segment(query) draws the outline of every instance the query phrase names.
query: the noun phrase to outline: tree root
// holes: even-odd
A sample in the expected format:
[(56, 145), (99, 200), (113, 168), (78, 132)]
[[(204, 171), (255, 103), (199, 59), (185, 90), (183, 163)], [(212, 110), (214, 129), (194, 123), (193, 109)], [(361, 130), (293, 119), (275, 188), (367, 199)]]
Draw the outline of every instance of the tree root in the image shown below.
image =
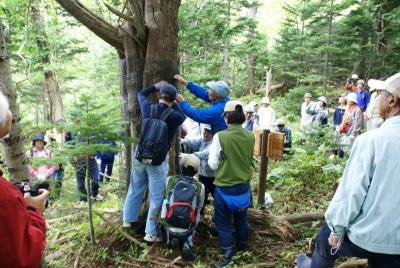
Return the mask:
[(118, 227), (105, 217), (104, 217), (103, 213), (100, 212), (96, 210), (93, 210), (94, 213), (98, 216), (114, 230), (130, 241), (142, 248), (146, 249), (150, 248), (144, 243), (143, 243), (131, 236), (121, 229), (121, 227)]
[(286, 240), (290, 241), (294, 241), (298, 234), (297, 232), (289, 222), (273, 215), (270, 211), (266, 210), (259, 210), (250, 208), (248, 211), (248, 216), (250, 225), (250, 229), (256, 232), (263, 232), (264, 235), (266, 232), (278, 237), (281, 237)]
[(171, 262), (164, 266), (164, 268), (170, 267), (174, 265), (176, 263), (181, 259), (181, 256), (179, 256), (176, 258)]
[(291, 214), (289, 215), (279, 216), (278, 219), (288, 221), (289, 223), (306, 222), (311, 221), (320, 220), (324, 219), (324, 213), (322, 212), (308, 212), (306, 213)]
[(368, 260), (364, 259), (351, 259), (343, 263), (336, 267), (339, 268), (356, 268), (361, 266), (362, 267), (367, 267), (368, 263)]

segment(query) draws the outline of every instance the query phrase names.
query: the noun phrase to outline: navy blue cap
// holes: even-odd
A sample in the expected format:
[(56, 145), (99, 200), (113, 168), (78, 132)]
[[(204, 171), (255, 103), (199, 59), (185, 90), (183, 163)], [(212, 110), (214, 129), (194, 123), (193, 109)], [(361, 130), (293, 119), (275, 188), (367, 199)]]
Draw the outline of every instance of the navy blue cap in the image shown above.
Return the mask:
[(174, 86), (170, 84), (166, 84), (166, 85), (161, 86), (160, 91), (160, 98), (165, 98), (171, 100), (175, 100), (177, 94), (177, 90)]

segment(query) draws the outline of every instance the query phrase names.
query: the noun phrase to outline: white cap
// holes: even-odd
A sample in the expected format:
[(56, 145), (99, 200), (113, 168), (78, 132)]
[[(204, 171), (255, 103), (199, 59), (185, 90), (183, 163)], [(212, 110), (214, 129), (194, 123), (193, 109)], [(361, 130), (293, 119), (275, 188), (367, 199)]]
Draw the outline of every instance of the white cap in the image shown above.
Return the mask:
[(352, 74), (351, 77), (353, 79), (359, 79), (359, 78), (358, 74)]
[(358, 104), (357, 97), (356, 93), (352, 93), (354, 92), (350, 93), (346, 96), (346, 100), (349, 101), (351, 101), (357, 104)]
[(254, 106), (253, 106), (249, 104), (250, 105), (245, 105), (244, 108), (244, 112), (250, 113), (254, 113)]
[(285, 122), (283, 118), (281, 118), (277, 120), (276, 123), (277, 126), (281, 125), (285, 125)]
[(383, 90), (385, 87), (385, 82), (380, 80), (373, 79), (369, 79), (367, 83), (370, 89), (369, 90), (369, 91), (373, 91), (377, 89), (379, 90)]
[[(392, 94), (400, 98), (400, 73), (398, 73), (390, 77), (384, 81), (379, 80), (375, 80), (371, 79), (368, 83), (369, 86), (374, 88), (377, 89), (381, 89), (386, 90)], [(371, 84), (370, 82), (371, 80)]]
[(1, 91), (0, 92), (0, 127), (4, 127), (6, 124), (7, 120), (7, 116), (9, 108), (9, 104), (7, 98), (3, 95)]
[(258, 105), (257, 102), (253, 101), (252, 101), (248, 104), (252, 106), (253, 106), (253, 107)]
[(208, 130), (211, 131), (211, 125), (209, 124), (204, 124), (203, 128), (204, 130)]
[(267, 97), (263, 97), (261, 101), (261, 104), (270, 104), (270, 99)]
[(184, 154), (181, 159), (182, 166), (183, 165), (186, 169), (188, 166), (192, 166), (196, 172), (197, 170), (198, 172), (200, 165), (200, 159), (196, 156), (193, 154)]
[(361, 84), (365, 85), (365, 81), (362, 79), (361, 79), (357, 81), (357, 84)]
[(242, 102), (235, 100), (232, 100), (228, 101), (225, 105), (224, 112), (231, 112), (235, 111), (237, 106), (240, 105), (243, 109), (243, 105)]

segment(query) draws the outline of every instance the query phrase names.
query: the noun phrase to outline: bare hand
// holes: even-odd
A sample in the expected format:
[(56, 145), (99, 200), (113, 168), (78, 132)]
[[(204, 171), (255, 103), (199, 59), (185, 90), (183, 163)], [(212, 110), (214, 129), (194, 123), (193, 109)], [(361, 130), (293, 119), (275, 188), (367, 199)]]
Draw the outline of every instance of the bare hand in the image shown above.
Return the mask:
[(331, 233), (328, 239), (329, 245), (334, 248), (336, 248), (341, 245), (338, 244), (339, 239), (340, 240), (338, 236)]
[(31, 196), (29, 192), (28, 192), (24, 194), (24, 198), (27, 204), (27, 206), (33, 207), (41, 211), (44, 211), (46, 202), (49, 194), (48, 190), (42, 189), (37, 190), (39, 191), (40, 195), (33, 197)]
[(176, 100), (175, 98), (176, 102), (180, 103), (180, 102), (184, 101), (184, 97), (180, 94), (177, 94), (176, 96)]
[(157, 83), (153, 85), (155, 86), (157, 90), (160, 90), (161, 87), (168, 84), (169, 83), (163, 80), (162, 80)]
[(180, 85), (187, 86), (188, 82), (181, 76), (177, 74), (174, 76), (175, 81), (176, 79), (177, 81)]

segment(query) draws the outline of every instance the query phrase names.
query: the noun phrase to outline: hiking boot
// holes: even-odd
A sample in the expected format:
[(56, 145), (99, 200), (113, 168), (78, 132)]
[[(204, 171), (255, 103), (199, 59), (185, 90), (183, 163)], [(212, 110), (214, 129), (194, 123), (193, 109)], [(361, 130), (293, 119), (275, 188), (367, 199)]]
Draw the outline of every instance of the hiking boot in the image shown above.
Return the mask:
[(234, 247), (230, 247), (232, 248), (224, 249), (223, 248), (224, 253), (224, 257), (222, 261), (216, 263), (215, 266), (217, 268), (221, 268), (226, 267), (232, 264), (233, 264), (232, 258), (234, 254)]
[(183, 245), (181, 254), (184, 261), (191, 261), (191, 262), (195, 260), (195, 255), (193, 249), (189, 244), (190, 243), (185, 242)]
[(236, 244), (237, 252), (242, 252), (246, 250), (247, 246), (247, 242), (242, 242), (238, 241)]
[(144, 240), (151, 243), (160, 242), (161, 242), (161, 238), (159, 236), (150, 234), (146, 234), (144, 238)]
[(98, 194), (97, 195), (93, 197), (92, 195), (91, 199), (98, 201), (102, 201), (104, 198), (102, 195)]
[(213, 224), (209, 229), (210, 234), (214, 237), (218, 237), (219, 235), (219, 233), (216, 227), (215, 228), (215, 224)]

